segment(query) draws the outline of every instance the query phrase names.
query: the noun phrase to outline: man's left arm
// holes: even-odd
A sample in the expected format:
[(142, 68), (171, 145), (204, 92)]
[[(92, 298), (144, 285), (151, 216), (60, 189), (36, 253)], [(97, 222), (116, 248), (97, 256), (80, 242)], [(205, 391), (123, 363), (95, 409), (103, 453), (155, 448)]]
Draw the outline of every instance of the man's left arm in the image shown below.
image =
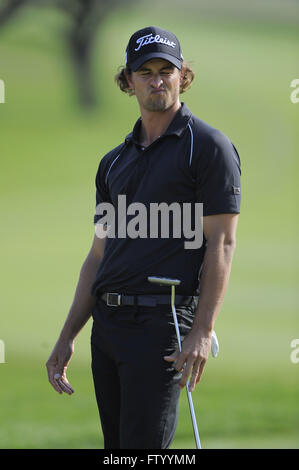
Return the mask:
[(191, 392), (199, 381), (202, 375), (211, 347), (211, 339), (217, 315), (220, 309), (225, 293), (228, 284), (233, 255), (236, 244), (236, 231), (238, 218), (238, 214), (220, 214), (216, 215), (207, 216), (203, 218), (203, 230), (207, 242), (200, 282), (200, 295), (191, 331), (186, 336), (182, 344), (182, 352), (177, 351), (172, 355), (163, 358), (168, 361), (175, 361), (175, 369), (179, 371), (183, 371), (179, 386), (184, 388), (189, 377), (189, 388)]

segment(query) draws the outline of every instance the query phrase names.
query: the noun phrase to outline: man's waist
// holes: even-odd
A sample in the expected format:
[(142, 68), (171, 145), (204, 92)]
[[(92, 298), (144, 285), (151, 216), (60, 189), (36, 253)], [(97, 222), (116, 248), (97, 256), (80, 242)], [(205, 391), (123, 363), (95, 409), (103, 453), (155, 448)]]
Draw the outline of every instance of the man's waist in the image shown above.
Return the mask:
[[(137, 306), (154, 307), (160, 305), (171, 305), (171, 298), (170, 294), (136, 294), (132, 295), (113, 292), (107, 292), (97, 295), (109, 306), (115, 307), (122, 306)], [(183, 306), (187, 306), (191, 304), (194, 299), (198, 300), (198, 297), (193, 295), (179, 295), (175, 295), (175, 302), (176, 306), (182, 305)]]

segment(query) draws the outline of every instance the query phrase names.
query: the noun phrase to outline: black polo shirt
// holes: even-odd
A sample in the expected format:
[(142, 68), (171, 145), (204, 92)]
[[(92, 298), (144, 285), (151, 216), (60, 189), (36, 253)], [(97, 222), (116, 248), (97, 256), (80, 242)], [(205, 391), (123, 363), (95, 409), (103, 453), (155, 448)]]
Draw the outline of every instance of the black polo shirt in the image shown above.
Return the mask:
[[(194, 116), (183, 102), (165, 133), (145, 149), (139, 143), (139, 135), (141, 124), (141, 118), (137, 121), (132, 132), (126, 138), (124, 142), (104, 156), (100, 162), (96, 178), (96, 203), (109, 202), (117, 209), (119, 195), (126, 195), (126, 205), (136, 202), (143, 203), (147, 209), (151, 203), (203, 203), (203, 216), (225, 213), (240, 213), (240, 160), (237, 150), (228, 138), (221, 132)], [(186, 249), (184, 234), (179, 238), (172, 237), (168, 238), (119, 238), (116, 230), (116, 238), (107, 238), (105, 249), (91, 292), (93, 294), (112, 292), (132, 294), (169, 293), (169, 287), (159, 287), (146, 281), (148, 276), (157, 276), (177, 278), (182, 281), (175, 291), (179, 294), (191, 295), (199, 292), (199, 276), (205, 251), (205, 238), (201, 247), (196, 249)], [(100, 215), (94, 215), (94, 223), (98, 222)]]

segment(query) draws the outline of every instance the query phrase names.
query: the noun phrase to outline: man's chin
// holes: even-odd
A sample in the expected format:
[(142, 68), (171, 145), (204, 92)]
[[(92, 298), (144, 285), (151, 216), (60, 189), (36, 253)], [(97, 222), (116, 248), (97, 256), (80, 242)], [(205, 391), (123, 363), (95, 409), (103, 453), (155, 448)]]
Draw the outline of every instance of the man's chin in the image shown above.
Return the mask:
[(149, 111), (156, 112), (162, 112), (168, 109), (169, 108), (169, 104), (165, 98), (161, 97), (155, 97), (158, 99), (151, 99), (146, 103), (145, 108), (146, 109)]

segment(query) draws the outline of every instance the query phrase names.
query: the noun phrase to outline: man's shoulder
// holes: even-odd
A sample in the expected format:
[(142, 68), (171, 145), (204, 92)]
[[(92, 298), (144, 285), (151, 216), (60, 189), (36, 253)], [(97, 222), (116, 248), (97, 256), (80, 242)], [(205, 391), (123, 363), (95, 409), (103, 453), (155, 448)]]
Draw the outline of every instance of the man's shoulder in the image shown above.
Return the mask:
[(202, 120), (192, 114), (190, 121), (190, 126), (193, 134), (194, 162), (201, 161), (203, 164), (208, 162), (215, 158), (219, 161), (234, 161), (240, 169), (240, 157), (237, 149), (232, 141), (225, 133)]
[(190, 122), (191, 127), (194, 137), (195, 143), (198, 142), (201, 148), (206, 146), (207, 147), (215, 147), (226, 145), (231, 142), (227, 135), (218, 129), (216, 128), (192, 114)]
[(125, 144), (125, 142), (122, 142), (122, 143), (112, 149), (108, 152), (102, 157), (101, 162), (106, 165), (108, 163), (118, 156), (122, 149)]
[(126, 142), (122, 142), (122, 143), (115, 147), (105, 154), (104, 155), (100, 160), (98, 167), (98, 173), (105, 174), (109, 169), (114, 160), (117, 159), (121, 152)]

